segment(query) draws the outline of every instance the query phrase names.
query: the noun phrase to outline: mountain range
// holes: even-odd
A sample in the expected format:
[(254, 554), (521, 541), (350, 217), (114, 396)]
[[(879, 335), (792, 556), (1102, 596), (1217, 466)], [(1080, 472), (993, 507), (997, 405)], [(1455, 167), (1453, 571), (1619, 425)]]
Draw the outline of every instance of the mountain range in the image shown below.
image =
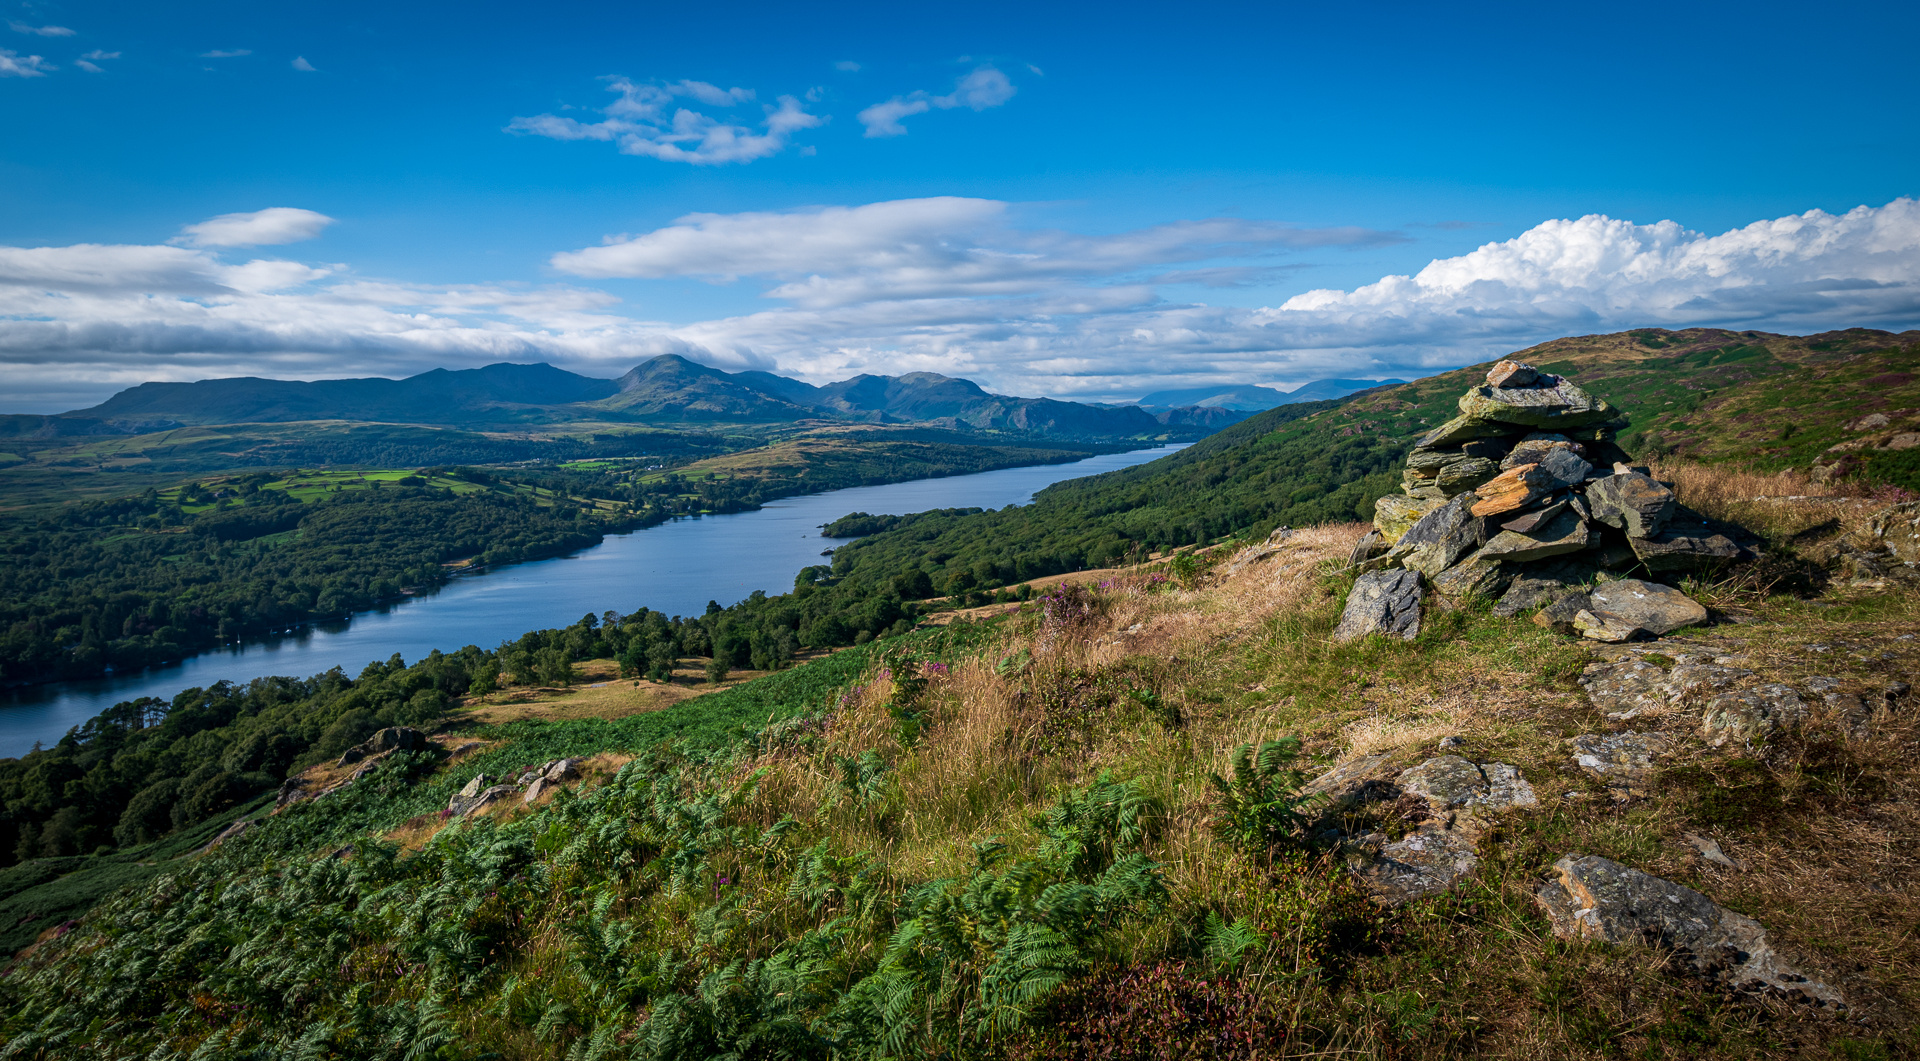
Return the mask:
[(1284, 392), (1260, 385), (1232, 385), (1156, 391), (1141, 398), (1137, 404), (1150, 410), (1192, 407), (1229, 410), (1246, 413), (1258, 412), (1288, 404), (1335, 399), (1370, 388), (1405, 384), (1401, 379), (1364, 380), (1352, 379), (1327, 379), (1309, 382), (1290, 392)]
[[(671, 423), (771, 423), (818, 420), (882, 423), (923, 423), (951, 428), (1094, 437), (1207, 434), (1267, 406), (1231, 401), (1161, 402), (1151, 409), (992, 394), (971, 381), (923, 371), (894, 376), (864, 374), (820, 387), (765, 371), (725, 372), (673, 355), (660, 355), (613, 380), (582, 376), (545, 364), (497, 364), (470, 370), (438, 369), (403, 379), (367, 378), (304, 382), (242, 377), (183, 383), (150, 382), (122, 391), (96, 407), (65, 413), (57, 420), (97, 422), (85, 432), (21, 424), (16, 432), (99, 433), (163, 426), (346, 420), (443, 425), (596, 421)], [(1341, 395), (1379, 383), (1338, 379), (1310, 384), (1291, 394), (1253, 387), (1204, 389), (1207, 398), (1246, 390), (1274, 404)], [(1316, 387), (1331, 391), (1304, 398), (1297, 396)], [(1150, 398), (1187, 393), (1163, 392)]]

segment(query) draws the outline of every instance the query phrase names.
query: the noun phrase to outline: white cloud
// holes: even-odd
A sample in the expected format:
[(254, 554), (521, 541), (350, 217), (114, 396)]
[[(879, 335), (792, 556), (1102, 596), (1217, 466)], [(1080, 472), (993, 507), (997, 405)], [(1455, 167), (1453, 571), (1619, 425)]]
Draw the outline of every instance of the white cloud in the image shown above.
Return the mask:
[(75, 35), (75, 31), (70, 28), (54, 25), (35, 26), (15, 20), (10, 20), (9, 25), (16, 32), (45, 37), (69, 37)]
[(224, 50), (217, 49), (199, 54), (200, 58), (221, 58), (244, 57), (252, 54), (251, 49), (240, 49)]
[(0, 77), (17, 77), (26, 78), (43, 76), (48, 72), (56, 68), (37, 55), (29, 55), (23, 56), (9, 49), (0, 49)]
[(1011, 99), (1017, 90), (1003, 72), (991, 66), (982, 66), (958, 80), (952, 92), (939, 97), (921, 90), (870, 106), (856, 116), (866, 127), (865, 137), (876, 138), (904, 135), (907, 131), (901, 123), (903, 118), (934, 109), (953, 109), (963, 107), (977, 111), (999, 106)]
[(742, 88), (723, 89), (709, 83), (689, 80), (664, 84), (636, 83), (622, 77), (608, 78), (609, 88), (621, 97), (603, 110), (602, 121), (589, 123), (550, 114), (513, 118), (506, 130), (561, 140), (593, 140), (614, 142), (622, 153), (701, 165), (748, 162), (780, 153), (796, 132), (824, 124), (824, 119), (807, 111), (800, 100), (790, 95), (779, 96), (775, 105), (763, 105), (759, 132), (749, 125), (723, 121), (675, 103), (676, 98), (689, 98), (708, 107), (731, 109), (756, 100), (754, 91)]
[(609, 293), (582, 286), (414, 285), (358, 277), (348, 267), (265, 258), (230, 264), (213, 250), (182, 246), (0, 247), (0, 364), (12, 410), (73, 408), (143, 380), (250, 374), (300, 378), (407, 374), (430, 368), (542, 359), (589, 375), (614, 376), (654, 353), (675, 352), (726, 368), (774, 368), (821, 382), (858, 373), (927, 370), (974, 378), (1003, 393), (1122, 398), (1165, 386), (1426, 374), (1560, 336), (1647, 326), (1709, 326), (1807, 332), (1860, 325), (1896, 330), (1920, 325), (1920, 204), (1909, 198), (1835, 215), (1815, 210), (1708, 236), (1669, 222), (1642, 225), (1598, 216), (1546, 222), (1515, 237), (1350, 291), (1314, 290), (1262, 309), (1168, 302), (1159, 291), (1171, 263), (1200, 263), (1186, 273), (1273, 259), (1279, 251), (1369, 242), (1381, 235), (1356, 229), (1306, 229), (1233, 219), (1181, 221), (1108, 236), (1019, 228), (1007, 203), (957, 197), (776, 213), (689, 216), (656, 231), (561, 257), (581, 275), (754, 280), (771, 303), (764, 311), (685, 324), (634, 319)]
[(86, 71), (93, 73), (103, 73), (105, 69), (95, 63), (94, 60), (107, 60), (120, 58), (122, 53), (117, 51), (113, 52), (107, 52), (97, 49), (87, 53), (81, 58), (77, 60), (75, 65)]
[(860, 63), (850, 60), (842, 60), (833, 64), (834, 68), (839, 71), (848, 73), (857, 72), (863, 68)]
[(1103, 237), (1010, 227), (1004, 202), (973, 198), (935, 197), (796, 211), (688, 215), (667, 228), (552, 257), (551, 264), (560, 271), (584, 277), (692, 277), (726, 283), (744, 276), (763, 276), (779, 282), (765, 294), (806, 306), (823, 307), (886, 300), (1012, 295), (1038, 291), (1064, 283), (1114, 277), (1166, 263), (1263, 254), (1282, 249), (1396, 241), (1399, 236), (1356, 228), (1313, 229), (1228, 218), (1181, 222)]
[(302, 55), (292, 60), (291, 66), (294, 70), (302, 72), (317, 72), (317, 69), (307, 60)]
[(318, 236), (334, 219), (311, 210), (285, 207), (275, 207), (253, 212), (225, 214), (184, 228), (174, 242), (205, 247), (276, 245), (304, 241)]

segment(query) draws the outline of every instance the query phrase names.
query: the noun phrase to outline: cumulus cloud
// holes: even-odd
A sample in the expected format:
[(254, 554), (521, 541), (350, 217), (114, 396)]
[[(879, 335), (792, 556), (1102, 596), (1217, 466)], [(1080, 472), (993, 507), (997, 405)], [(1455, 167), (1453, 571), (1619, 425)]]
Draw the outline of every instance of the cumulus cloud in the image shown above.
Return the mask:
[(907, 130), (900, 122), (903, 118), (935, 109), (965, 108), (980, 111), (1005, 104), (1017, 91), (1005, 74), (993, 66), (981, 66), (958, 80), (952, 92), (937, 96), (924, 91), (919, 91), (870, 106), (856, 116), (866, 127), (865, 137), (880, 138), (904, 135)]
[(300, 56), (291, 61), (291, 65), (294, 70), (302, 72), (317, 72), (317, 68), (312, 65), (304, 56)]
[(1308, 229), (1234, 219), (1187, 220), (1106, 236), (1020, 228), (1016, 209), (994, 200), (948, 198), (781, 212), (691, 215), (655, 231), (557, 257), (578, 276), (752, 282), (769, 303), (762, 311), (690, 323), (637, 320), (609, 293), (584, 286), (416, 285), (359, 277), (348, 267), (267, 258), (230, 263), (217, 250), (191, 246), (0, 247), (0, 353), (11, 409), (44, 411), (94, 403), (114, 389), (147, 380), (254, 374), (304, 378), (412, 372), (509, 360), (544, 360), (591, 375), (612, 376), (653, 354), (672, 352), (726, 368), (774, 368), (820, 382), (862, 372), (937, 371), (976, 379), (1004, 393), (1123, 399), (1163, 386), (1228, 382), (1295, 383), (1318, 377), (1416, 376), (1504, 353), (1551, 337), (1646, 326), (1708, 326), (1806, 332), (1861, 325), (1897, 330), (1920, 325), (1920, 204), (1909, 198), (1835, 215), (1815, 210), (1709, 236), (1672, 222), (1642, 224), (1600, 216), (1547, 221), (1515, 237), (1351, 290), (1312, 290), (1263, 308), (1172, 302), (1159, 288), (1237, 269), (1274, 269), (1279, 255), (1393, 238), (1359, 229)]
[(15, 20), (9, 20), (9, 26), (16, 32), (45, 37), (69, 37), (74, 36), (76, 31), (70, 28), (54, 25), (35, 26)]
[(789, 95), (779, 96), (775, 104), (761, 106), (762, 118), (757, 127), (716, 118), (675, 102), (688, 98), (709, 108), (734, 109), (756, 100), (754, 91), (737, 87), (725, 89), (705, 82), (686, 80), (664, 84), (638, 83), (622, 77), (609, 77), (607, 87), (621, 97), (602, 111), (603, 120), (589, 123), (551, 114), (513, 118), (507, 131), (564, 140), (595, 140), (615, 143), (622, 153), (700, 165), (744, 163), (779, 153), (797, 132), (823, 124), (825, 119), (806, 110), (801, 100)]
[(975, 198), (935, 197), (796, 211), (689, 215), (662, 229), (555, 256), (550, 263), (558, 270), (582, 277), (695, 278), (727, 283), (745, 276), (763, 276), (778, 282), (765, 294), (812, 308), (890, 300), (1014, 295), (1068, 283), (1116, 277), (1151, 266), (1302, 248), (1393, 242), (1397, 235), (1352, 227), (1310, 229), (1268, 222), (1226, 218), (1186, 221), (1100, 237), (1012, 227), (1005, 202)]
[(0, 49), (0, 77), (17, 77), (26, 78), (43, 76), (56, 68), (38, 55), (21, 55), (9, 49)]
[(186, 226), (173, 242), (205, 247), (224, 247), (276, 245), (303, 241), (317, 237), (334, 219), (314, 211), (287, 207), (275, 207), (253, 212), (224, 214), (197, 224)]

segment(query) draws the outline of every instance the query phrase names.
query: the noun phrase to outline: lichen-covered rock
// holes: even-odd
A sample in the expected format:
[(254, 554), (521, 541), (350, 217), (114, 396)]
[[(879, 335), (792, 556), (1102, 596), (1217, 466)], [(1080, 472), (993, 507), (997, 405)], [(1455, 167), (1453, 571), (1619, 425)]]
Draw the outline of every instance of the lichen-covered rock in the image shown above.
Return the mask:
[(1446, 422), (1430, 431), (1416, 443), (1415, 449), (1436, 449), (1459, 446), (1474, 440), (1508, 437), (1515, 433), (1512, 425), (1462, 415)]
[(1592, 703), (1611, 720), (1626, 720), (1668, 706), (1668, 697), (1665, 687), (1667, 676), (1659, 667), (1638, 659), (1628, 658), (1616, 661), (1595, 663), (1587, 666), (1578, 680)]
[(1654, 947), (1674, 953), (1700, 974), (1739, 990), (1765, 993), (1819, 1005), (1844, 1006), (1841, 995), (1831, 987), (1811, 979), (1784, 962), (1772, 949), (1764, 929), (1754, 920), (1724, 908), (1698, 892), (1601, 857), (1570, 854), (1555, 862), (1549, 879), (1535, 895), (1557, 938)]
[(1582, 734), (1571, 739), (1575, 764), (1606, 784), (1613, 797), (1621, 799), (1645, 796), (1650, 792), (1659, 759), (1665, 756), (1671, 748), (1671, 739), (1661, 733), (1629, 731), (1615, 734)]
[(1585, 494), (1593, 519), (1638, 538), (1645, 538), (1661, 533), (1674, 511), (1676, 503), (1672, 490), (1647, 475), (1629, 472), (1596, 479), (1586, 485)]
[(1707, 609), (1678, 590), (1662, 584), (1633, 579), (1623, 579), (1601, 584), (1588, 591), (1588, 610), (1601, 619), (1624, 623), (1651, 636), (1663, 635), (1677, 629), (1706, 622), (1709, 616)]
[(1351, 641), (1373, 633), (1411, 640), (1418, 635), (1420, 624), (1420, 608), (1423, 596), (1419, 575), (1412, 571), (1397, 569), (1365, 573), (1356, 580), (1341, 620), (1332, 636), (1336, 642)]
[(1570, 429), (1599, 424), (1613, 419), (1619, 414), (1615, 408), (1562, 377), (1540, 374), (1530, 385), (1514, 387), (1483, 386), (1470, 389), (1458, 402), (1461, 414), (1475, 419), (1547, 430)]
[(1709, 745), (1716, 748), (1736, 744), (1756, 750), (1774, 733), (1800, 726), (1807, 718), (1807, 704), (1786, 685), (1770, 684), (1753, 689), (1727, 693), (1714, 698), (1702, 713), (1701, 735)]
[(1394, 842), (1382, 843), (1383, 837), (1374, 836), (1363, 839), (1354, 871), (1377, 903), (1393, 906), (1444, 892), (1476, 867), (1479, 860), (1473, 843), (1467, 836), (1436, 823), (1430, 823)]
[(1451, 601), (1465, 601), (1471, 598), (1497, 598), (1504, 592), (1512, 577), (1511, 568), (1497, 560), (1480, 560), (1476, 555), (1432, 577), (1434, 591)]
[(1654, 636), (1625, 619), (1611, 614), (1597, 615), (1591, 611), (1583, 609), (1576, 614), (1572, 623), (1575, 633), (1582, 638), (1604, 643), (1615, 644), (1647, 639)]
[(1499, 474), (1499, 465), (1489, 458), (1469, 457), (1448, 464), (1440, 468), (1435, 478), (1435, 484), (1442, 494), (1451, 497), (1465, 493), (1492, 479)]
[(1387, 549), (1387, 545), (1378, 529), (1368, 532), (1356, 541), (1349, 554), (1347, 567), (1356, 567), (1384, 554)]
[(1531, 534), (1570, 509), (1572, 498), (1564, 497), (1559, 500), (1551, 502), (1542, 507), (1527, 511), (1497, 524), (1500, 529), (1525, 534)]
[(1538, 801), (1533, 789), (1515, 767), (1503, 763), (1475, 764), (1458, 755), (1446, 755), (1430, 759), (1402, 773), (1395, 783), (1404, 791), (1424, 798), (1435, 811), (1467, 809), (1498, 811), (1538, 805)]
[(1431, 577), (1451, 566), (1486, 542), (1486, 523), (1472, 515), (1473, 495), (1466, 494), (1455, 498), (1429, 512), (1405, 532), (1387, 555), (1390, 562)]
[(1405, 532), (1423, 517), (1446, 502), (1439, 500), (1424, 500), (1401, 495), (1386, 495), (1376, 500), (1373, 525), (1388, 546), (1396, 545)]
[(1500, 467), (1504, 470), (1530, 463), (1538, 463), (1552, 450), (1565, 449), (1584, 460), (1585, 447), (1561, 434), (1542, 432), (1537, 432), (1522, 437), (1502, 459)]

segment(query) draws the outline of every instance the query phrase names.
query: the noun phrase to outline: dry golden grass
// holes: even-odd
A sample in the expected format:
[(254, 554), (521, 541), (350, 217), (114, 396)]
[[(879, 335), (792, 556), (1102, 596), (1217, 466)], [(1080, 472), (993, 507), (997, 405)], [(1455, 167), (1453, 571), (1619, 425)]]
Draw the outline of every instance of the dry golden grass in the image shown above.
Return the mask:
[[(464, 718), (490, 724), (536, 719), (559, 720), (586, 718), (618, 718), (657, 710), (758, 678), (770, 672), (746, 670), (731, 671), (727, 679), (716, 685), (706, 681), (704, 660), (685, 660), (673, 673), (672, 683), (657, 683), (643, 679), (619, 677), (617, 661), (604, 659), (575, 663), (576, 685), (566, 688), (545, 686), (515, 687), (463, 701)], [(820, 653), (808, 653), (799, 658), (803, 661)]]

